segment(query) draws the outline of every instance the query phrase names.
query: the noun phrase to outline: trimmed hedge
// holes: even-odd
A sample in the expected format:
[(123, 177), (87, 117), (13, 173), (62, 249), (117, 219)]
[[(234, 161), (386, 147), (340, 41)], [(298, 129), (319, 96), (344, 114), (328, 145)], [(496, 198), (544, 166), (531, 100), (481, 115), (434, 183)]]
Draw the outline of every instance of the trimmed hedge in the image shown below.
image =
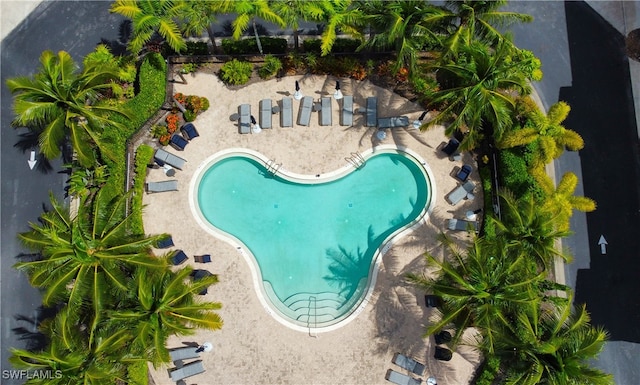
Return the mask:
[(137, 148), (135, 156), (135, 173), (133, 187), (134, 192), (133, 192), (131, 212), (136, 214), (132, 219), (132, 223), (133, 231), (139, 234), (145, 234), (142, 219), (142, 210), (143, 208), (142, 199), (144, 191), (144, 185), (147, 173), (147, 165), (151, 163), (154, 154), (154, 150), (152, 147), (143, 144)]
[[(223, 39), (221, 45), (224, 54), (231, 55), (260, 54), (257, 43), (255, 38), (249, 38), (238, 40), (228, 39)], [(287, 50), (287, 40), (283, 38), (264, 37), (260, 37), (260, 40), (264, 54), (284, 54)]]
[(209, 55), (209, 49), (207, 43), (202, 41), (186, 41), (186, 48), (179, 53), (174, 50), (165, 42), (163, 44), (161, 48), (161, 53), (163, 57), (175, 56), (179, 55), (190, 56), (200, 56)]
[[(337, 38), (334, 43), (331, 50), (332, 53), (351, 53), (356, 52), (357, 48), (361, 45), (360, 41), (355, 39), (341, 38)], [(321, 49), (322, 41), (319, 39), (307, 39), (303, 41), (303, 48), (305, 52), (321, 53)]]

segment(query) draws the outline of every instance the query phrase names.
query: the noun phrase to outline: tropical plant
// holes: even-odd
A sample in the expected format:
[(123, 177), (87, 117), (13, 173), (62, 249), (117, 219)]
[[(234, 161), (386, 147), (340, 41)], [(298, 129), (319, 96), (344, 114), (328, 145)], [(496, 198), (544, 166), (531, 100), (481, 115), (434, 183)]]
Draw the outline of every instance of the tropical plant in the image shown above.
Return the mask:
[(228, 84), (233, 85), (239, 85), (246, 84), (249, 80), (253, 69), (251, 63), (246, 62), (233, 59), (222, 66), (220, 70), (220, 76), (223, 81)]
[(268, 0), (237, 0), (231, 2), (228, 11), (232, 13), (236, 13), (236, 19), (232, 22), (233, 32), (233, 38), (238, 40), (247, 29), (250, 22), (252, 23), (259, 49), (261, 46), (255, 21), (255, 17), (258, 17), (268, 22), (270, 22), (284, 28), (286, 26), (284, 20), (272, 9)]
[(210, 24), (217, 22), (216, 16), (220, 14), (226, 13), (226, 9), (230, 7), (231, 0), (191, 0), (184, 2), (184, 6), (180, 8), (179, 17), (182, 21), (181, 28), (186, 35), (199, 36), (206, 30), (213, 48), (214, 53), (217, 53), (218, 48), (215, 41), (215, 34)]
[(538, 287), (548, 286), (544, 272), (538, 273), (531, 266), (531, 262), (514, 248), (507, 248), (499, 238), (491, 240), (475, 238), (472, 245), (464, 253), (457, 249), (452, 240), (442, 233), (440, 239), (446, 251), (443, 261), (428, 254), (427, 259), (429, 265), (439, 267), (434, 278), (411, 273), (407, 277), (410, 282), (425, 290), (441, 297), (443, 301), (439, 318), (426, 328), (426, 334), (431, 335), (451, 326), (455, 326), (455, 334), (451, 343), (455, 347), (468, 327), (476, 327), (481, 331), (483, 339), (481, 343), (486, 352), (492, 353), (502, 327), (510, 322), (508, 317), (524, 305), (538, 305), (542, 300)]
[(133, 352), (140, 354), (155, 365), (169, 361), (169, 354), (165, 344), (169, 335), (183, 336), (192, 335), (195, 328), (204, 328), (210, 330), (216, 330), (222, 327), (223, 322), (219, 315), (212, 311), (221, 309), (221, 304), (214, 302), (201, 302), (195, 299), (198, 294), (217, 282), (217, 278), (214, 274), (196, 280), (188, 281), (189, 276), (194, 272), (191, 268), (184, 268), (175, 273), (167, 269), (156, 271), (140, 268), (135, 271), (134, 276), (129, 285), (128, 294), (113, 311), (108, 311), (108, 319), (115, 324), (126, 330), (131, 334), (130, 347)]
[(283, 67), (282, 62), (279, 58), (271, 55), (266, 55), (264, 60), (264, 64), (258, 69), (258, 74), (261, 78), (266, 79), (277, 74)]
[(536, 152), (533, 161), (533, 167), (541, 167), (559, 157), (563, 152), (565, 148), (571, 151), (578, 151), (584, 147), (584, 141), (578, 133), (562, 126), (562, 122), (566, 119), (570, 111), (570, 106), (562, 101), (551, 106), (546, 114), (537, 109), (531, 112), (526, 125), (521, 129), (508, 131), (498, 143), (499, 148), (510, 148), (536, 142)]
[(52, 210), (43, 213), (40, 217), (40, 224), (30, 223), (31, 231), (19, 234), (19, 239), (28, 247), (41, 255), (36, 260), (17, 263), (16, 268), (27, 273), (30, 283), (35, 287), (43, 289), (43, 303), (48, 306), (65, 301), (70, 309), (92, 308), (95, 315), (94, 322), (99, 322), (105, 296), (109, 293), (117, 292), (124, 293), (127, 289), (127, 274), (136, 267), (159, 268), (166, 266), (164, 261), (154, 258), (151, 254), (151, 249), (163, 235), (147, 237), (143, 234), (131, 234), (129, 226), (133, 214), (125, 214), (124, 206), (129, 194), (122, 195), (111, 201), (106, 199), (105, 189), (101, 189), (91, 203), (79, 206), (77, 215), (71, 216), (66, 208), (51, 195)]
[(41, 66), (38, 73), (33, 78), (25, 77), (12, 78), (7, 81), (8, 88), (14, 95), (14, 111), (16, 116), (12, 124), (16, 127), (26, 127), (38, 134), (40, 152), (48, 159), (57, 158), (61, 152), (61, 145), (70, 138), (79, 163), (85, 167), (91, 167), (96, 161), (93, 144), (97, 146), (102, 154), (112, 159), (116, 158), (100, 135), (105, 128), (123, 129), (122, 125), (113, 121), (110, 116), (117, 115), (128, 119), (128, 114), (119, 107), (99, 103), (102, 91), (110, 90), (112, 86), (111, 80), (116, 79), (118, 74), (114, 67), (89, 63), (80, 72), (69, 54), (62, 50), (56, 55), (51, 51), (44, 51), (39, 58)]
[(358, 39), (362, 38), (360, 27), (363, 20), (364, 14), (360, 8), (351, 0), (327, 0), (320, 3), (324, 10), (324, 15), (323, 20), (326, 24), (321, 36), (322, 43), (321, 48), (321, 54), (324, 56), (330, 53), (336, 40), (338, 31), (344, 32)]
[(121, 15), (131, 20), (133, 29), (131, 39), (129, 42), (128, 47), (132, 54), (138, 54), (148, 42), (150, 42), (156, 33), (160, 35), (168, 44), (172, 49), (178, 52), (186, 48), (186, 43), (178, 25), (176, 21), (182, 13), (185, 2), (178, 0), (116, 0), (111, 6), (110, 11)]
[(292, 28), (293, 32), (294, 44), (295, 51), (299, 49), (299, 20), (310, 21), (321, 21), (324, 14), (324, 10), (322, 6), (323, 0), (273, 0), (270, 4), (271, 8), (276, 14), (280, 16), (287, 28)]
[(69, 188), (67, 193), (71, 196), (80, 199), (80, 203), (81, 205), (102, 187), (106, 182), (109, 176), (109, 171), (106, 165), (96, 165), (92, 168), (79, 168), (74, 170), (71, 164), (65, 166), (72, 171), (68, 183)]
[(536, 385), (540, 384), (559, 385), (563, 384), (614, 385), (613, 377), (591, 366), (588, 361), (596, 357), (603, 347), (608, 337), (606, 331), (600, 327), (590, 326), (590, 319), (584, 304), (572, 309), (572, 297), (569, 300), (555, 307), (528, 307), (526, 311), (520, 312), (515, 320), (507, 325), (503, 336), (496, 344), (496, 353), (502, 360), (507, 369), (507, 379), (504, 384)]
[(545, 199), (542, 205), (541, 209), (552, 214), (556, 221), (556, 226), (559, 231), (568, 231), (573, 210), (585, 212), (590, 212), (596, 210), (596, 203), (593, 199), (581, 196), (574, 196), (578, 181), (577, 176), (571, 172), (566, 172), (556, 186), (548, 175), (544, 172), (544, 168), (538, 168), (531, 171), (534, 177), (546, 195)]
[(434, 119), (423, 125), (423, 129), (447, 122), (445, 133), (450, 136), (456, 130), (462, 130), (466, 135), (461, 144), (461, 149), (474, 149), (486, 133), (499, 141), (505, 131), (511, 127), (513, 110), (515, 103), (511, 93), (516, 92), (522, 95), (530, 94), (531, 88), (527, 81), (532, 79), (540, 61), (528, 53), (522, 51), (503, 41), (493, 50), (478, 42), (461, 48), (460, 60), (454, 63), (436, 64), (429, 67), (437, 71), (438, 79), (442, 89), (434, 94), (432, 104), (444, 107)]

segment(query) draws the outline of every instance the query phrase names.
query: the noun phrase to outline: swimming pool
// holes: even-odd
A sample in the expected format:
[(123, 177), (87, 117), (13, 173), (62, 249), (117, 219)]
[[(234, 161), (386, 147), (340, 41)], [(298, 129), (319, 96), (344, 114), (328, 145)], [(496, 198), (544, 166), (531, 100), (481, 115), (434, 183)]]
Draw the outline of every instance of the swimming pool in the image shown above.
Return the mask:
[(201, 165), (192, 184), (192, 206), (200, 223), (213, 234), (233, 243), (251, 264), (259, 295), (266, 309), (281, 322), (299, 330), (332, 328), (357, 315), (365, 304), (375, 282), (379, 254), (390, 247), (390, 240), (425, 216), (433, 198), (433, 187), (426, 164), (407, 152), (394, 149), (381, 149), (365, 156), (366, 162), (359, 170), (349, 165), (328, 175), (307, 176), (276, 169), (269, 160), (252, 151), (236, 149), (214, 155)]

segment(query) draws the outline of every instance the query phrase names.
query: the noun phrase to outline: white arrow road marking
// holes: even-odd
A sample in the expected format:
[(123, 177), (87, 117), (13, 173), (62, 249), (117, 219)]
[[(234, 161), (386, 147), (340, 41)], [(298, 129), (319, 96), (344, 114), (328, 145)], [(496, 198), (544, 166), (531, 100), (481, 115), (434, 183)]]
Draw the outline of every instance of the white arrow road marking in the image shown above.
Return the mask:
[(606, 254), (606, 246), (608, 243), (603, 235), (601, 235), (598, 242), (601, 248), (601, 254)]
[(36, 154), (35, 150), (32, 150), (30, 153), (30, 158), (28, 161), (28, 165), (32, 171), (37, 162), (35, 158)]

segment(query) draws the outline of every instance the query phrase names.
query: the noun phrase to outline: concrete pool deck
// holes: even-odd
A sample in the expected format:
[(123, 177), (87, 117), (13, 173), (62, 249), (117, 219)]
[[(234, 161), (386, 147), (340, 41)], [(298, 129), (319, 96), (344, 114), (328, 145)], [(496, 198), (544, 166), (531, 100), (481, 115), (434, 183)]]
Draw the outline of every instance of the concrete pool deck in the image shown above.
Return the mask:
[[(478, 196), (474, 201), (464, 200), (454, 207), (445, 201), (445, 196), (458, 185), (450, 172), (464, 163), (475, 165), (469, 153), (464, 154), (461, 161), (451, 161), (436, 149), (446, 138), (441, 127), (422, 133), (410, 127), (390, 130), (382, 142), (376, 137), (377, 128), (364, 126), (365, 114), (355, 114), (353, 127), (321, 126), (317, 115), (313, 112), (310, 127), (280, 128), (278, 115), (273, 115), (273, 127), (256, 134), (239, 135), (237, 124), (228, 118), (238, 112), (238, 104), (251, 103), (252, 113), (257, 119), (260, 99), (271, 98), (274, 104), (284, 96), (292, 96), (295, 80), (299, 81), (302, 93), (315, 99), (333, 94), (336, 78), (324, 76), (295, 76), (255, 83), (237, 90), (229, 90), (213, 74), (186, 75), (188, 84), (175, 84), (175, 92), (208, 97), (212, 107), (196, 119), (195, 124), (200, 134), (182, 152), (167, 150), (188, 160), (185, 167), (175, 174), (180, 191), (144, 195), (144, 224), (148, 234), (167, 232), (172, 234), (176, 247), (184, 250), (187, 255), (212, 254), (212, 263), (204, 265), (188, 261), (196, 268), (206, 269), (219, 276), (220, 282), (209, 290), (204, 300), (222, 302), (223, 308), (218, 312), (224, 320), (223, 329), (216, 331), (198, 330), (194, 336), (171, 338), (167, 347), (176, 348), (190, 342), (214, 344), (213, 351), (201, 355), (206, 372), (187, 379), (187, 384), (354, 384), (359, 383), (384, 384), (387, 368), (407, 373), (390, 362), (394, 353), (399, 352), (414, 357), (427, 366), (424, 377), (435, 376), (440, 384), (467, 384), (481, 358), (470, 347), (460, 346), (450, 362), (437, 361), (433, 357), (435, 345), (432, 338), (423, 339), (424, 329), (432, 310), (424, 308), (423, 294), (405, 282), (404, 274), (421, 270), (425, 266), (424, 252), (442, 255), (435, 236), (445, 229), (445, 219), (463, 218), (466, 211), (482, 207), (479, 185), (475, 192)], [(259, 301), (249, 267), (235, 247), (212, 236), (199, 226), (189, 207), (189, 187), (197, 167), (215, 152), (238, 146), (259, 152), (291, 172), (313, 175), (328, 173), (345, 166), (351, 153), (365, 151), (381, 144), (408, 148), (426, 161), (433, 172), (436, 197), (429, 220), (404, 237), (397, 239), (382, 257), (377, 280), (368, 304), (356, 319), (339, 329), (314, 336), (287, 328), (268, 314)], [(412, 123), (423, 111), (418, 105), (369, 82), (340, 79), (343, 95), (354, 95), (355, 108), (364, 106), (367, 96), (378, 96), (378, 117), (406, 115)], [(156, 385), (173, 384), (165, 367), (151, 371)], [(170, 180), (160, 169), (151, 169), (147, 181)], [(332, 98), (332, 122), (339, 123), (339, 104)], [(461, 240), (470, 238), (465, 232), (447, 233)], [(299, 101), (293, 100), (294, 121), (297, 116)], [(471, 179), (479, 180), (475, 169)]]

